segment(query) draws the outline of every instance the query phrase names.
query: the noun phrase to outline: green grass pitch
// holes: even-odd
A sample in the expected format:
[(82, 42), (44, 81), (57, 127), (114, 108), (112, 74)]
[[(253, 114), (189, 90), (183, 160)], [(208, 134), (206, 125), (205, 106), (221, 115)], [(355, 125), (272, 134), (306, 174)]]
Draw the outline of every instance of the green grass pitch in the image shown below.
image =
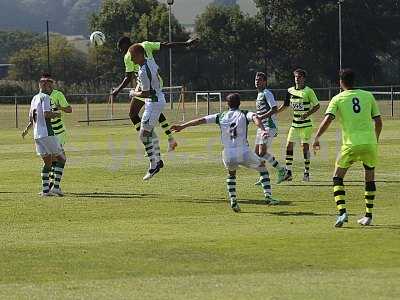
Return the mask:
[[(338, 130), (334, 126), (323, 139), (323, 149), (317, 157), (312, 156), (312, 182), (305, 184), (300, 181), (303, 164), (299, 147), (295, 148), (294, 181), (273, 186), (274, 196), (282, 200), (282, 206), (267, 206), (262, 203), (262, 190), (254, 185), (258, 175), (252, 170), (239, 169), (237, 179), (237, 191), (242, 213), (234, 214), (228, 206), (225, 183), (226, 174), (221, 161), (218, 127), (207, 125), (190, 129), (175, 136), (180, 144), (175, 153), (166, 154), (166, 137), (159, 131), (166, 167), (148, 183), (141, 180), (148, 166), (136, 133), (132, 127), (118, 123), (112, 126), (98, 123), (88, 127), (75, 121), (85, 113), (77, 111), (69, 119), (69, 140), (66, 148), (68, 160), (62, 186), (67, 195), (63, 198), (39, 198), (41, 160), (35, 154), (31, 136), (24, 140), (19, 137), (20, 130), (0, 126), (0, 299), (312, 299), (400, 299), (400, 217), (399, 186), (400, 137), (398, 120), (385, 120), (380, 149), (380, 164), (377, 170), (377, 193), (374, 212), (374, 226), (362, 228), (355, 222), (364, 212), (362, 167), (357, 164), (347, 175), (346, 191), (350, 221), (343, 229), (333, 228), (336, 212), (332, 194), (331, 179), (336, 154)], [(281, 162), (288, 122), (285, 116), (280, 122), (280, 133), (274, 144), (274, 152)], [(254, 140), (255, 128), (250, 127), (250, 145)], [(275, 173), (271, 169), (271, 176), (275, 181)]]

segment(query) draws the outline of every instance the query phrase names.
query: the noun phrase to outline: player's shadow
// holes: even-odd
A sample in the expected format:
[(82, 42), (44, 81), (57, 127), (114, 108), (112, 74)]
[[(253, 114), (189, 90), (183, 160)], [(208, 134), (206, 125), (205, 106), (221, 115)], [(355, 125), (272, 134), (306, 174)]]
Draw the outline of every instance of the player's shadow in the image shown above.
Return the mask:
[[(213, 199), (198, 199), (194, 198), (190, 199), (184, 198), (186, 199), (181, 199), (177, 200), (180, 202), (199, 203), (207, 204), (212, 203), (229, 203), (228, 199), (223, 198)], [(264, 200), (254, 199), (238, 199), (239, 204), (242, 205), (242, 204), (247, 205), (255, 205), (272, 206), (267, 204)], [(277, 205), (273, 205), (276, 206), (288, 206), (292, 205), (292, 201), (279, 201), (281, 202)]]
[(159, 196), (158, 194), (136, 193), (123, 193), (101, 192), (88, 192), (86, 193), (67, 193), (66, 196), (71, 196), (79, 198), (84, 198), (111, 199), (109, 198), (116, 199), (136, 199), (149, 198), (153, 199)]
[(321, 213), (317, 213), (308, 211), (297, 211), (293, 212), (285, 211), (280, 211), (278, 212), (268, 212), (269, 214), (279, 216), (285, 216), (289, 217), (298, 216), (300, 217), (305, 216), (334, 216), (334, 214)]
[(11, 191), (0, 191), (0, 194), (30, 194), (31, 192)]
[(352, 230), (350, 229), (367, 230), (385, 230), (389, 229), (392, 230), (400, 230), (400, 226), (399, 224), (395, 224), (389, 225), (391, 224), (384, 225), (386, 224), (381, 225), (377, 224), (378, 225), (360, 226), (361, 225), (355, 226), (345, 226), (341, 228), (343, 229), (347, 229)]
[(290, 206), (295, 204), (292, 204), (292, 201), (290, 201), (280, 200), (279, 204), (275, 205), (271, 205), (267, 204), (264, 200), (246, 199), (240, 199), (238, 200), (239, 204), (250, 205), (256, 205), (273, 206)]

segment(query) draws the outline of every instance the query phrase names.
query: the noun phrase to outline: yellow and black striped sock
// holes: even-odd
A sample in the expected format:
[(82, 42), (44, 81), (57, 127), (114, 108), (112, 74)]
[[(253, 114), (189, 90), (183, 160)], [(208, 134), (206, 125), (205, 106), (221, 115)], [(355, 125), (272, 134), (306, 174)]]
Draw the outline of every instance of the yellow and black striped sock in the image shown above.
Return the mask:
[(337, 209), (338, 210), (340, 215), (346, 213), (345, 198), (345, 190), (343, 182), (343, 178), (338, 177), (334, 177), (333, 179), (334, 193), (334, 198), (336, 203)]
[(162, 113), (161, 113), (159, 118), (159, 122), (165, 133), (168, 137), (168, 139), (173, 139), (173, 134), (171, 130), (170, 131), (170, 126), (164, 114)]
[(291, 151), (287, 150), (286, 153), (286, 167), (289, 171), (290, 170), (292, 169), (293, 159), (293, 150)]
[(366, 182), (365, 187), (365, 196), (366, 212), (365, 217), (373, 218), (372, 217), (372, 212), (374, 204), (373, 203), (375, 199), (376, 186), (374, 181), (370, 182)]
[(304, 162), (305, 166), (304, 173), (309, 173), (310, 167), (310, 151), (308, 151), (303, 153), (304, 157)]

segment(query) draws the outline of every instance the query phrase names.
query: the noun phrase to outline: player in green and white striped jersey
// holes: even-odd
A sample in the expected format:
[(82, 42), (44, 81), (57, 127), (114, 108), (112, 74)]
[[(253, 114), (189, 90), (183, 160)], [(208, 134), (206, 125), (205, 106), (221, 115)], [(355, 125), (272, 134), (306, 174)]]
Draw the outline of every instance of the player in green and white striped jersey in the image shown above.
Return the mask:
[[(279, 163), (271, 152), (272, 142), (278, 133), (276, 113), (277, 113), (277, 105), (273, 93), (266, 88), (267, 84), (267, 77), (265, 73), (261, 72), (257, 72), (255, 78), (255, 86), (257, 89), (258, 93), (256, 101), (257, 115), (261, 119), (264, 126), (268, 133), (268, 137), (263, 138), (261, 134), (261, 130), (257, 128), (257, 132), (255, 144), (255, 153), (260, 157), (261, 157), (271, 164), (277, 170), (277, 184), (283, 181), (286, 175), (286, 171), (284, 167), (281, 167)], [(257, 185), (261, 185), (261, 179), (255, 184)]]

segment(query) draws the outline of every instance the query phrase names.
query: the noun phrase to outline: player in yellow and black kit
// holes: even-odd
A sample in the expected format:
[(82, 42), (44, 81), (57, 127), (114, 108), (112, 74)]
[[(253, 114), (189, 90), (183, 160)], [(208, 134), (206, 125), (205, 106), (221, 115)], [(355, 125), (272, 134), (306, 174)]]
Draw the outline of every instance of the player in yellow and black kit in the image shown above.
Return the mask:
[[(119, 94), (121, 90), (130, 84), (137, 76), (140, 66), (132, 62), (131, 55), (128, 50), (133, 44), (128, 37), (121, 37), (118, 42), (117, 47), (120, 53), (124, 54), (125, 72), (125, 77), (118, 87), (112, 91), (112, 95), (115, 97)], [(154, 60), (153, 52), (161, 50), (162, 48), (191, 47), (198, 44), (198, 39), (191, 39), (185, 42), (153, 42), (145, 41), (139, 44), (145, 49), (145, 56), (147, 60)], [(139, 113), (144, 104), (144, 99), (136, 97), (132, 97), (132, 93), (130, 93), (131, 102), (129, 115), (132, 122), (138, 132), (140, 131), (141, 117), (140, 119)], [(160, 113), (159, 122), (168, 137), (168, 142), (169, 144), (168, 151), (173, 151), (177, 146), (177, 144), (170, 129), (170, 126), (164, 114)], [(162, 87), (163, 83), (160, 75), (158, 75)], [(136, 85), (137, 88), (140, 85)]]
[(310, 117), (314, 113), (320, 108), (319, 102), (313, 90), (307, 86), (305, 86), (306, 71), (301, 69), (297, 69), (293, 72), (294, 76), (295, 86), (288, 89), (286, 98), (284, 104), (279, 107), (278, 112), (279, 113), (286, 109), (287, 107), (291, 106), (293, 110), (293, 120), (287, 137), (286, 160), (286, 164), (287, 174), (284, 180), (292, 180), (293, 148), (295, 142), (302, 142), (304, 161), (305, 166), (303, 180), (308, 182), (310, 179), (310, 142), (313, 130), (313, 123)]
[(339, 213), (334, 227), (342, 227), (344, 223), (348, 221), (348, 216), (345, 204), (345, 191), (343, 180), (349, 167), (355, 162), (360, 161), (363, 163), (365, 171), (365, 198), (366, 212), (365, 216), (358, 220), (359, 224), (364, 226), (371, 225), (373, 204), (376, 190), (374, 172), (377, 161), (377, 145), (383, 124), (380, 115), (379, 109), (373, 95), (370, 92), (359, 89), (354, 89), (354, 72), (350, 69), (345, 69), (340, 71), (340, 84), (343, 91), (334, 97), (330, 102), (326, 111), (326, 115), (319, 128), (313, 145), (314, 151), (321, 149), (319, 139), (322, 135), (329, 127), (332, 121), (337, 117), (342, 129), (342, 145), (340, 154), (336, 162), (336, 166), (333, 179), (334, 191), (334, 197)]

